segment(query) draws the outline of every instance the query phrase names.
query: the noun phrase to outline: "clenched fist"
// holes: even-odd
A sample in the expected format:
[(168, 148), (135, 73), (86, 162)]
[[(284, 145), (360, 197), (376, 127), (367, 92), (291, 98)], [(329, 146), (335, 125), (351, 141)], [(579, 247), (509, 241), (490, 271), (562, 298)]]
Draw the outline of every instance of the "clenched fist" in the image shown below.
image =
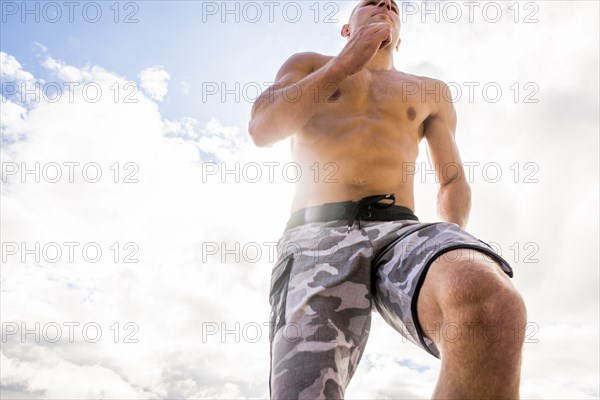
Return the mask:
[(391, 35), (392, 31), (389, 23), (379, 22), (368, 25), (358, 27), (351, 36), (349, 41), (336, 58), (336, 60), (342, 67), (348, 75), (354, 74), (361, 70), (375, 55), (378, 50), (386, 47), (391, 44)]

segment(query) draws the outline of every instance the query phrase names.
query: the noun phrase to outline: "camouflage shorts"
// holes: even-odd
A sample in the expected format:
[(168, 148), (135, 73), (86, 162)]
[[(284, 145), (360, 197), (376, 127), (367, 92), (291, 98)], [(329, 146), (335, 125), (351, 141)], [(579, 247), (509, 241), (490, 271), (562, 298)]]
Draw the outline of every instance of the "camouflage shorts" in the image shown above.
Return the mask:
[(417, 220), (361, 221), (361, 228), (348, 229), (348, 221), (340, 220), (305, 223), (287, 228), (278, 242), (278, 259), (272, 270), (269, 299), (271, 307), (270, 326), (271, 365), (269, 382), (271, 399), (342, 399), (346, 388), (356, 369), (366, 345), (370, 330), (372, 306), (399, 333), (437, 358), (441, 356), (436, 344), (424, 335), (418, 321), (416, 310), (417, 298), (427, 270), (434, 260), (450, 250), (459, 248), (476, 249), (488, 255), (491, 262), (497, 262), (508, 276), (512, 277), (512, 268), (492, 248), (452, 223), (422, 223)]

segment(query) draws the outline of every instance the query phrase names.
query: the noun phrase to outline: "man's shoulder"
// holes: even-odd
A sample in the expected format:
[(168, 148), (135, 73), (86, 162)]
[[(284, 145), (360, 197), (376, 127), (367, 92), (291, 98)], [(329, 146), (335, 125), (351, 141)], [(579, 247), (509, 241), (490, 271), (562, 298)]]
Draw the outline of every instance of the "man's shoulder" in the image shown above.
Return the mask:
[(425, 89), (432, 90), (436, 88), (440, 90), (448, 86), (445, 82), (439, 79), (427, 76), (412, 74), (405, 72), (401, 72), (405, 80), (413, 81), (420, 84), (424, 85)]
[(275, 79), (277, 81), (295, 82), (309, 75), (323, 66), (333, 57), (314, 52), (299, 52), (293, 54), (281, 65)]
[(316, 52), (297, 52), (293, 54), (290, 58), (309, 59), (330, 59), (334, 57), (335, 56), (330, 56), (326, 55)]
[(319, 68), (333, 58), (335, 57), (322, 54), (315, 52), (298, 52), (291, 55), (286, 61), (283, 65), (306, 66), (311, 66), (313, 70)]
[(452, 94), (448, 85), (443, 80), (436, 78), (402, 72), (404, 82), (409, 82), (414, 85), (411, 89), (414, 93), (421, 93), (421, 98), (424, 98), (430, 106), (431, 113), (434, 114), (438, 113), (441, 109), (448, 109), (445, 105), (453, 104)]

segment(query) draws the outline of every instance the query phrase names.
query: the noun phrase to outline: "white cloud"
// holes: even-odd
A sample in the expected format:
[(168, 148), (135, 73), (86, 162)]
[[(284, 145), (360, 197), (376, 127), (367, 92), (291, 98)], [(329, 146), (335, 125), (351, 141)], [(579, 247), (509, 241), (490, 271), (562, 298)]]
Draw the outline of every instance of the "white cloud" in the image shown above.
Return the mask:
[(0, 130), (2, 137), (6, 140), (13, 141), (21, 139), (25, 134), (25, 125), (24, 120), (27, 110), (23, 107), (1, 96), (0, 119)]
[(170, 79), (170, 74), (161, 66), (146, 68), (137, 75), (140, 81), (140, 85), (142, 88), (153, 100), (162, 101), (167, 94), (168, 90), (168, 82)]
[(21, 388), (25, 391), (32, 394), (37, 398), (60, 398), (69, 399), (92, 398), (100, 399), (121, 398), (139, 398), (144, 392), (135, 389), (121, 377), (109, 368), (98, 365), (78, 365), (61, 358), (57, 352), (40, 347), (30, 349), (30, 360), (26, 361), (11, 357), (7, 357), (4, 353), (0, 353), (0, 359), (3, 366), (1, 380), (3, 386)]
[[(2, 148), (2, 160), (16, 166), (39, 167), (41, 182), (36, 184), (34, 175), (7, 175), (2, 194), (1, 225), (3, 242), (39, 244), (77, 242), (75, 262), (69, 262), (66, 248), (59, 262), (11, 257), (3, 264), (1, 313), (3, 321), (25, 322), (28, 328), (53, 322), (98, 323), (104, 333), (101, 343), (87, 344), (78, 330), (75, 343), (61, 341), (56, 347), (43, 342), (21, 344), (16, 336), (3, 347), (3, 386), (22, 394), (59, 397), (60, 377), (77, 376), (77, 381), (65, 395), (80, 398), (101, 398), (98, 387), (109, 386), (106, 397), (197, 397), (266, 396), (264, 380), (268, 370), (268, 332), (263, 324), (268, 318), (267, 288), (272, 247), (262, 245), (277, 240), (289, 203), (278, 201), (271, 207), (272, 220), (248, 211), (260, 209), (264, 197), (290, 197), (292, 187), (279, 177), (277, 186), (265, 179), (255, 184), (240, 182), (242, 172), (223, 176), (222, 171), (265, 156), (243, 139), (238, 127), (227, 126), (214, 119), (203, 125), (188, 117), (176, 121), (162, 120), (156, 103), (137, 92), (136, 103), (115, 102), (110, 86), (127, 84), (125, 79), (94, 65), (78, 69), (56, 60), (44, 63), (56, 75), (98, 83), (104, 94), (95, 102), (86, 101), (81, 85), (73, 85), (72, 101), (66, 93), (59, 101), (30, 104), (29, 110), (14, 104), (4, 107), (3, 130), (20, 139)], [(233, 329), (240, 323), (261, 326), (261, 339), (255, 344), (229, 336), (224, 344), (217, 334), (201, 340), (205, 323)], [(223, 264), (220, 253), (210, 255), (205, 245), (215, 245), (230, 249), (250, 243), (259, 245), (260, 258), (236, 260), (236, 255), (228, 255)], [(122, 327), (129, 321), (137, 324), (140, 343), (113, 343), (111, 325), (119, 322), (121, 339), (129, 332)], [(104, 256), (96, 263), (85, 262), (80, 251), (84, 243), (100, 246)], [(96, 184), (83, 180), (83, 166), (95, 162), (103, 176)], [(62, 180), (50, 184), (44, 177), (49, 165), (62, 166)], [(211, 154), (220, 171), (206, 170), (199, 156), (199, 149)], [(272, 160), (284, 163), (286, 158), (277, 146), (270, 152)], [(261, 367), (249, 371), (239, 363), (240, 357)], [(76, 163), (73, 183), (69, 183), (67, 163)], [(132, 255), (139, 263), (123, 263), (126, 255)], [(139, 183), (123, 183), (130, 173)], [(119, 249), (117, 264), (114, 259), (116, 242)], [(262, 196), (250, 195), (259, 187)], [(40, 358), (56, 360), (51, 365)]]
[(89, 71), (89, 67), (85, 67), (81, 69), (79, 69), (73, 66), (67, 65), (63, 62), (56, 60), (51, 57), (47, 57), (43, 63), (43, 66), (56, 75), (60, 79), (66, 82), (73, 82), (88, 81), (91, 79), (91, 75)]
[[(14, 118), (16, 109), (8, 102), (24, 103), (27, 97), (27, 93), (39, 93), (40, 91), (36, 86), (36, 79), (33, 74), (23, 69), (23, 66), (17, 61), (15, 57), (4, 52), (0, 51), (0, 78), (2, 81), (2, 107), (6, 106), (9, 110), (2, 112), (2, 116), (8, 118)], [(4, 130), (6, 125), (3, 120), (2, 125)], [(21, 135), (14, 131), (11, 135)]]
[(207, 123), (205, 131), (203, 130), (198, 143), (201, 150), (210, 154), (220, 160), (227, 162), (234, 162), (241, 159), (242, 153), (250, 146), (250, 141), (247, 135), (242, 135), (237, 127), (229, 127), (223, 126), (220, 122), (213, 118)]
[(33, 46), (34, 50), (41, 50), (42, 53), (46, 53), (48, 50), (48, 48), (42, 44), (38, 42), (33, 42)]
[(184, 96), (185, 96), (189, 95), (191, 87), (189, 83), (185, 80), (180, 82), (180, 89)]
[(34, 76), (30, 73), (24, 70), (22, 66), (16, 59), (16, 58), (4, 52), (0, 52), (0, 74), (4, 80), (9, 81), (24, 81), (33, 80)]
[(172, 120), (163, 120), (163, 135), (168, 136), (180, 137), (188, 140), (197, 141), (200, 135), (198, 131), (198, 122), (196, 119), (187, 117), (180, 120), (170, 121)]

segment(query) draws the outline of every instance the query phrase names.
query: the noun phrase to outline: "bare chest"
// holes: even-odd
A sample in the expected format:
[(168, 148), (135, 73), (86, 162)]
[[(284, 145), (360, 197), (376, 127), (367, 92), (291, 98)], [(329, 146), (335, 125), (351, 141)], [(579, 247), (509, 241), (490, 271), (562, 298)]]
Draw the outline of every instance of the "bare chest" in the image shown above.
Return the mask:
[(329, 118), (335, 118), (339, 120), (346, 118), (366, 118), (388, 123), (406, 128), (418, 128), (431, 113), (432, 107), (431, 100), (425, 95), (427, 90), (423, 83), (417, 80), (408, 78), (403, 74), (396, 71), (380, 71), (374, 72), (366, 70), (346, 78), (326, 101), (315, 115), (315, 122), (323, 121)]

